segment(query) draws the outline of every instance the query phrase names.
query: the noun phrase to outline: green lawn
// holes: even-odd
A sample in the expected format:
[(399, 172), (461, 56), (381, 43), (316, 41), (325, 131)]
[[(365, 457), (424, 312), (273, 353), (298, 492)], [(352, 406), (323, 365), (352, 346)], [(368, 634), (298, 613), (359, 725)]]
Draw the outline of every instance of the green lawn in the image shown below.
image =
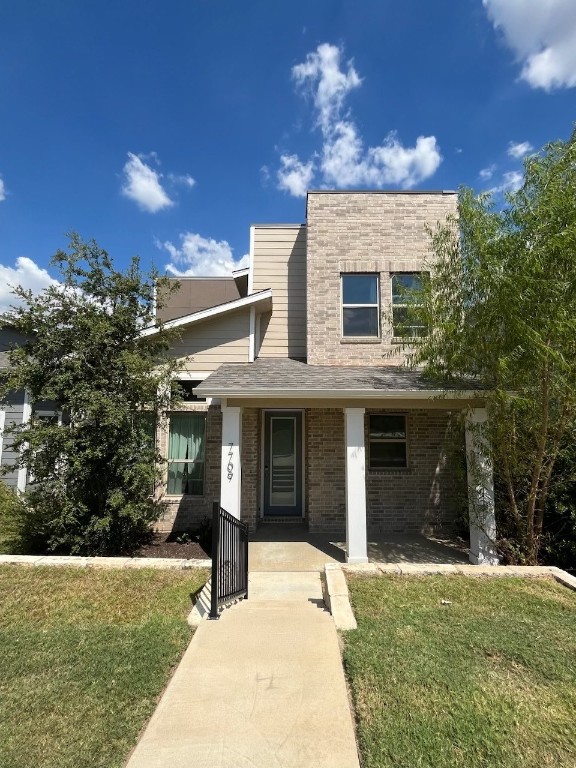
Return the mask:
[(201, 587), (208, 575), (206, 571), (117, 570), (113, 571), (65, 568), (0, 566), (0, 768), (108, 768), (121, 767), (192, 635), (185, 618), (191, 607), (191, 595)]
[(535, 768), (576, 766), (576, 593), (549, 580), (489, 579), (444, 576), (418, 577), (349, 577), (352, 601), (359, 629), (345, 634), (344, 660), (354, 699), (363, 768), (419, 768), (464, 767)]

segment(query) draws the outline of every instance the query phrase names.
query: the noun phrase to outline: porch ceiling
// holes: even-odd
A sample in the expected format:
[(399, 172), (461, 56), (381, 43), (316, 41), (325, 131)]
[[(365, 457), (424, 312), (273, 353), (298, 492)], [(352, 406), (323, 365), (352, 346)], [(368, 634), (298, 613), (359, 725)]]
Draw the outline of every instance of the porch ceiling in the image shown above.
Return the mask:
[(442, 398), (452, 400), (468, 400), (482, 397), (482, 392), (470, 381), (456, 385), (444, 385), (424, 378), (420, 372), (396, 366), (366, 367), (313, 365), (290, 359), (259, 358), (252, 363), (223, 364), (194, 390), (198, 396), (205, 397), (254, 399), (271, 398), (309, 399), (318, 398), (339, 400), (344, 398), (373, 399), (389, 398), (394, 399), (423, 399)]

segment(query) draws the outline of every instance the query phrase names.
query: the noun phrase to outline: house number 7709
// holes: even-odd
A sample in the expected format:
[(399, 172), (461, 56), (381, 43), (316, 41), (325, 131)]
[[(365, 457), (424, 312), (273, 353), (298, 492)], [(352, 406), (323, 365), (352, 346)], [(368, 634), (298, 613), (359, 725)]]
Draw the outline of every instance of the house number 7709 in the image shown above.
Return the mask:
[(234, 475), (234, 465), (232, 460), (233, 458), (233, 444), (231, 441), (229, 444), (228, 458), (227, 471), (227, 478), (229, 481), (233, 479)]

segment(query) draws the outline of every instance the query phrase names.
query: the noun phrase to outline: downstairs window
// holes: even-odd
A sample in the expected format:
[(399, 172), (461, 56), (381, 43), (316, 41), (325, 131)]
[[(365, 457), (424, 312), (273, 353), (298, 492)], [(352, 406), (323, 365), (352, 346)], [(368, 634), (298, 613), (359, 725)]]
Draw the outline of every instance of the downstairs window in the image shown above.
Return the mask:
[(202, 496), (204, 492), (205, 427), (206, 423), (206, 414), (179, 413), (170, 415), (169, 434), (168, 469), (168, 495), (185, 495)]
[(407, 467), (407, 443), (406, 416), (402, 414), (370, 414), (369, 419), (369, 469), (401, 469)]

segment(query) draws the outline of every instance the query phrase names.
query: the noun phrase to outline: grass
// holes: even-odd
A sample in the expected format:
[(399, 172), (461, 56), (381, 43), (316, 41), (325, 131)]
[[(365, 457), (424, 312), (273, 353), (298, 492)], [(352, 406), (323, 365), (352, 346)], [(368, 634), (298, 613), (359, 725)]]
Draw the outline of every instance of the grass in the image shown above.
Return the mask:
[(344, 659), (356, 711), (359, 743), (363, 768), (447, 768), (464, 767), (535, 768), (576, 766), (576, 594), (551, 580), (489, 579), (443, 576), (419, 577), (349, 577), (351, 597), (359, 628), (345, 635)]
[(191, 607), (191, 593), (195, 593), (207, 578), (206, 571), (121, 570), (116, 571), (70, 568), (0, 566), (0, 768), (112, 768), (122, 766), (191, 637), (185, 618)]

